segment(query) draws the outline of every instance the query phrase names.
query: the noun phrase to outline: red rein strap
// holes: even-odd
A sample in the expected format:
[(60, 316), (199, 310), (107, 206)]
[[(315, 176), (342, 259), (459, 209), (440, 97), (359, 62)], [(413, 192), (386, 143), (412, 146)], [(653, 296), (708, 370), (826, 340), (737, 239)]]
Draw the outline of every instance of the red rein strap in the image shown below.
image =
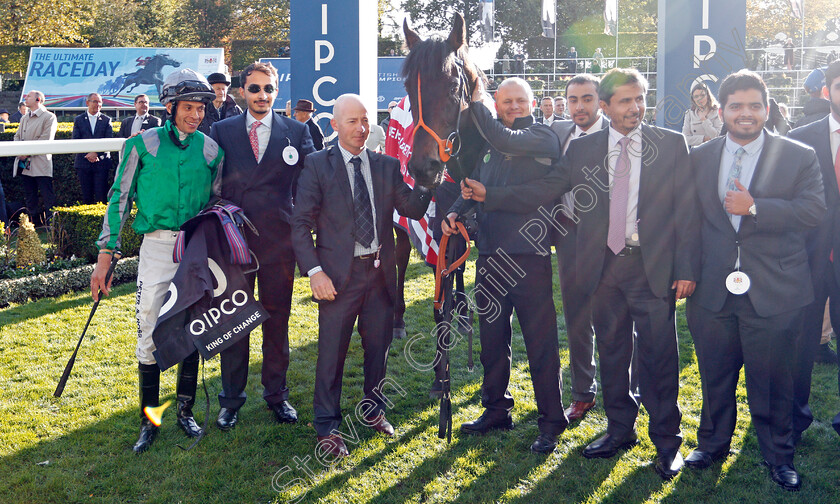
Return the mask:
[(442, 140), (430, 127), (425, 124), (423, 117), (423, 112), (421, 90), (421, 79), (419, 73), (417, 81), (418, 87), (418, 116), (419, 118), (418, 123), (412, 131), (410, 139), (413, 141), (414, 136), (420, 128), (424, 129), (432, 138), (437, 143), (439, 152), (440, 161), (446, 163), (450, 158), (450, 152), (452, 152), (453, 147), (453, 143), (450, 139)]
[(443, 303), (441, 291), (442, 282), (442, 278), (447, 276), (464, 263), (470, 254), (471, 250), (470, 239), (465, 226), (460, 222), (455, 222), (456, 228), (467, 244), (465, 253), (452, 263), (446, 266), (446, 250), (450, 236), (445, 233), (439, 245), (435, 275), (435, 283), (434, 306), (435, 310), (441, 310)]

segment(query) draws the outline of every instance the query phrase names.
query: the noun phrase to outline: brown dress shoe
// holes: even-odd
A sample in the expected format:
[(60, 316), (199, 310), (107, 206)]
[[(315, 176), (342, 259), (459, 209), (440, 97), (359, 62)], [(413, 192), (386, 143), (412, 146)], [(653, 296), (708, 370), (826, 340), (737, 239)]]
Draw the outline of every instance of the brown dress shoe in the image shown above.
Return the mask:
[(573, 401), (569, 408), (565, 409), (565, 414), (570, 422), (581, 419), (587, 412), (595, 406), (595, 402)]
[(375, 417), (370, 417), (366, 418), (366, 423), (373, 429), (378, 432), (390, 437), (394, 436), (394, 428), (387, 420), (383, 414)]
[(332, 455), (337, 458), (348, 457), (349, 452), (341, 436), (336, 434), (331, 434), (327, 436), (317, 436), (317, 441), (319, 446), (323, 444), (326, 454)]

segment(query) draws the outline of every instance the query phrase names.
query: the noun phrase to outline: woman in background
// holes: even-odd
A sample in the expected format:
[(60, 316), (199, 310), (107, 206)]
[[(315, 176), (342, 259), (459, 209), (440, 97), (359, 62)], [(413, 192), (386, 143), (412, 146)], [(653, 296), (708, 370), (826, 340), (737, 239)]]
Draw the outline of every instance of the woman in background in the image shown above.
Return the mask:
[(688, 145), (692, 147), (697, 146), (719, 135), (722, 127), (722, 121), (718, 113), (719, 107), (718, 103), (704, 83), (698, 83), (693, 86), (691, 93), (692, 106), (686, 113), (682, 133), (686, 137)]

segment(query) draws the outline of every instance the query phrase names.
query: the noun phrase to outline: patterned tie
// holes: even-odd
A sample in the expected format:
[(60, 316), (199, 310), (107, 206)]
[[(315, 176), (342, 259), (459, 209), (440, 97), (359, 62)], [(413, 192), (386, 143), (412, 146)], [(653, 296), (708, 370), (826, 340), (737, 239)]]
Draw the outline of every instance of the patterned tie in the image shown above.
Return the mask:
[(364, 247), (369, 247), (373, 241), (374, 237), (374, 227), (371, 203), (369, 193), (361, 171), (361, 166), (362, 160), (358, 157), (353, 157), (350, 161), (354, 166), (354, 201), (355, 223), (354, 230), (355, 240)]
[(616, 165), (610, 199), (610, 216), (607, 243), (608, 247), (616, 254), (620, 253), (625, 247), (626, 217), (629, 194), (630, 170), (630, 160), (627, 148), (630, 140), (627, 136), (618, 141), (621, 148)]
[[(726, 190), (729, 191), (736, 191), (738, 190), (734, 182), (735, 180), (740, 178), (742, 167), (742, 161), (746, 152), (743, 147), (739, 147), (734, 154), (734, 158), (727, 181)], [(722, 202), (725, 201), (726, 193), (723, 196)]]
[(249, 138), (250, 142), (256, 161), (259, 162), (259, 143), (257, 134), (256, 129), (263, 124), (259, 121), (254, 121), (251, 126), (249, 133)]

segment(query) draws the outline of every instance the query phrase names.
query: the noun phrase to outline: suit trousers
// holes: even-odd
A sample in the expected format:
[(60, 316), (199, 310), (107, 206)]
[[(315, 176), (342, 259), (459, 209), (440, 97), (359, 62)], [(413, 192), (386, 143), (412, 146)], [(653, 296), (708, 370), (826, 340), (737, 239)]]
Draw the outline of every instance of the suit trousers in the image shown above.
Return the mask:
[[(608, 433), (621, 438), (634, 431), (640, 399), (650, 417), (648, 434), (659, 452), (671, 453), (677, 450), (682, 442), (680, 430), (681, 413), (677, 404), (679, 384), (679, 362), (675, 318), (675, 301), (672, 293), (663, 298), (657, 297), (651, 290), (646, 276), (641, 254), (617, 256), (607, 249), (601, 280), (592, 298), (593, 320), (599, 357), (604, 405), (608, 420)], [(638, 398), (631, 389), (631, 377), (634, 355), (634, 325), (636, 332), (635, 342), (636, 346), (639, 393)]]
[(82, 193), (82, 203), (87, 204), (91, 204), (99, 202), (103, 203), (107, 203), (108, 185), (107, 181), (111, 164), (111, 158), (105, 159), (85, 166), (75, 167), (80, 184)]
[(573, 221), (562, 214), (558, 219), (558, 223), (568, 233), (558, 239), (556, 245), (558, 266), (562, 297), (564, 319), (565, 319), (569, 353), (572, 400), (584, 402), (593, 402), (597, 392), (594, 331), (592, 327), (592, 316), (590, 296), (577, 286), (575, 260), (576, 254), (576, 236), (577, 228)]
[(354, 258), (346, 287), (341, 288), (333, 301), (319, 303), (319, 332), (314, 394), (314, 426), (318, 436), (327, 436), (339, 427), (341, 420), (341, 397), (344, 366), (354, 326), (357, 319), (363, 352), (364, 380), (363, 390), (367, 416), (376, 416), (385, 412), (385, 397), (380, 388), (386, 375), (388, 353), (393, 335), (393, 322), (394, 304), (388, 292), (383, 271), (375, 267), (373, 258)]
[(792, 429), (793, 383), (791, 375), (793, 364), (791, 357), (795, 347), (795, 334), (801, 324), (802, 309), (793, 310), (769, 317), (761, 317), (756, 313), (748, 296), (729, 294), (721, 310), (715, 313), (689, 300), (687, 311), (688, 324), (694, 342), (702, 384), (703, 403), (698, 434), (698, 450), (715, 452), (728, 449), (737, 421), (736, 388), (741, 367), (745, 368), (746, 385), (749, 408), (761, 452), (767, 462), (773, 465), (792, 464), (794, 449)]
[[(32, 177), (34, 176), (21, 175), (25, 196), (26, 207), (32, 221), (36, 227), (46, 224), (50, 219), (50, 211), (55, 206), (56, 200), (53, 188), (52, 177), (42, 176)], [(38, 194), (39, 190), (44, 202), (44, 206), (43, 211), (40, 206)]]
[(551, 256), (523, 255), (509, 256), (519, 270), (513, 272), (504, 258), (480, 255), (476, 263), (477, 276), (475, 294), (479, 315), (479, 330), (481, 345), (480, 357), (484, 372), (482, 403), (490, 417), (498, 419), (510, 416), (515, 402), (508, 389), (510, 378), (512, 356), (511, 352), (512, 314), (515, 309), (522, 331), (537, 405), (539, 431), (545, 433), (558, 435), (569, 425), (562, 405), (562, 378), (560, 372), (559, 347), (555, 309), (552, 294)]
[[(263, 396), (269, 406), (281, 403), (289, 398), (286, 376), (290, 360), (288, 328), (294, 280), (295, 262), (291, 260), (273, 264), (261, 264), (260, 270), (245, 276), (253, 293), (256, 278), (258, 278), (259, 300), (269, 314), (269, 318), (262, 325), (263, 338), (262, 347), (262, 374)], [(245, 402), (247, 397), (245, 391), (249, 368), (250, 333), (220, 354), (221, 366), (222, 392), (218, 395), (220, 407), (239, 409)]]

